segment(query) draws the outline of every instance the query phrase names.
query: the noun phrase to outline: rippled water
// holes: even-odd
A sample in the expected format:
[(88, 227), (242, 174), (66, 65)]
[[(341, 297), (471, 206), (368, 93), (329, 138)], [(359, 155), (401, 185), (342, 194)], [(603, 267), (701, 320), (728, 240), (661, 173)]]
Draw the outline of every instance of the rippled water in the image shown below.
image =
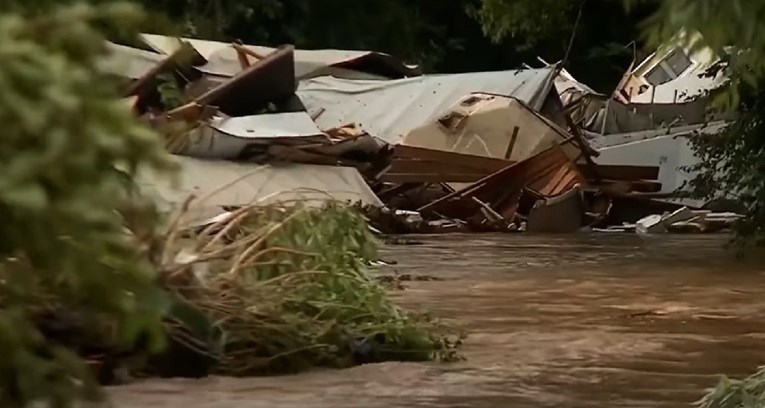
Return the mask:
[(464, 346), (465, 362), (447, 364), (391, 363), (362, 366), (346, 370), (320, 371), (290, 376), (246, 379), (210, 378), (199, 380), (154, 380), (114, 388), (109, 392), (118, 408), (156, 408), (417, 407), (687, 407), (715, 382), (718, 372), (741, 377), (765, 362), (765, 264), (738, 262), (722, 248), (725, 236), (664, 236), (647, 239), (634, 235), (580, 235), (560, 237), (524, 235), (451, 235), (423, 238), (423, 245), (386, 247), (382, 258), (399, 262), (393, 267), (401, 273), (432, 275), (444, 280), (406, 283), (407, 290), (395, 293), (398, 301), (407, 307), (433, 310), (436, 315), (454, 320), (470, 334)]

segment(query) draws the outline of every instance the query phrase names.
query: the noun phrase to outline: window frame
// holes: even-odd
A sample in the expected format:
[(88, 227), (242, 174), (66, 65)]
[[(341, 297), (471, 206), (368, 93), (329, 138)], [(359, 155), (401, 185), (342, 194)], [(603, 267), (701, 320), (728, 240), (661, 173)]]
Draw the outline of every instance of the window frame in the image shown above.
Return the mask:
[[(676, 79), (689, 69), (693, 64), (693, 62), (684, 50), (679, 47), (675, 47), (669, 54), (650, 69), (644, 76), (645, 81), (649, 83), (652, 86), (658, 86)], [(670, 65), (669, 60), (677, 55), (682, 56), (684, 62), (688, 63), (678, 72)], [(659, 72), (663, 74), (662, 80), (657, 83), (652, 82), (649, 78)]]

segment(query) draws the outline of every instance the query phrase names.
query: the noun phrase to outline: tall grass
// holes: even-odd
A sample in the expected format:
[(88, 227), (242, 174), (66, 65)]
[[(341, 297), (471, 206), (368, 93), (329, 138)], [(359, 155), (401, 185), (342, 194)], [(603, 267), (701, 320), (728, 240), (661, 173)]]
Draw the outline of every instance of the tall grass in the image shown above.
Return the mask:
[(447, 339), (438, 325), (428, 319), (407, 314), (389, 300), (385, 288), (366, 272), (367, 262), (375, 257), (376, 243), (361, 214), (339, 203), (331, 203), (321, 208), (268, 206), (240, 208), (214, 224), (194, 230), (175, 230), (168, 235), (164, 250), (163, 284), (183, 302), (201, 312), (214, 326), (215, 334), (178, 319), (168, 330), (174, 340), (215, 360), (215, 371), (232, 376), (297, 370), (311, 366), (343, 367), (364, 362), (391, 360), (457, 359), (455, 348), (457, 342)]

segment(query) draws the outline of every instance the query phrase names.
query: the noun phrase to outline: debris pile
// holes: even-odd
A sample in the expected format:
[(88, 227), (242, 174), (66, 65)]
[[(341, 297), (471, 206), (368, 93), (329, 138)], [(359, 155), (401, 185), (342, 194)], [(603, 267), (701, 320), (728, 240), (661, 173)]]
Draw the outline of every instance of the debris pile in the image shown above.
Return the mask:
[[(664, 78), (666, 59), (680, 54), (656, 54), (629, 71), (613, 95), (598, 94), (555, 64), (517, 70), (427, 76), (391, 56), (375, 52), (326, 50), (304, 51), (289, 45), (272, 48), (143, 34), (147, 50), (111, 44), (99, 68), (124, 80), (124, 99), (138, 118), (159, 130), (180, 168), (175, 180), (143, 171), (133, 180), (140, 191), (156, 198), (164, 211), (182, 213), (160, 250), (162, 284), (175, 298), (166, 323), (173, 342), (168, 353), (150, 365), (163, 375), (201, 375), (211, 372), (240, 375), (295, 368), (305, 364), (338, 366), (389, 359), (455, 358), (453, 343), (431, 330), (430, 322), (405, 315), (384, 297), (385, 289), (362, 269), (370, 262), (368, 227), (385, 234), (503, 231), (525, 233), (625, 232), (646, 234), (719, 232), (730, 228), (741, 218), (739, 207), (720, 204), (730, 198), (722, 192), (716, 207), (684, 197), (683, 185), (694, 176), (679, 169), (698, 163), (689, 145), (694, 136), (715, 133), (726, 126), (726, 117), (707, 111), (706, 96), (698, 89), (681, 93), (681, 87), (709, 87), (725, 79), (695, 82), (691, 76), (673, 71), (674, 78)], [(338, 210), (337, 202), (354, 203), (358, 211)], [(45, 315), (41, 325), (70, 318)], [(108, 364), (99, 346), (95, 361)], [(696, 63), (687, 69), (696, 72), (702, 64)], [(679, 101), (677, 93), (693, 96)]]
[(640, 234), (651, 234), (672, 232), (679, 233), (694, 233), (717, 232), (723, 230), (728, 230), (743, 216), (733, 213), (716, 213), (706, 210), (691, 210), (687, 207), (683, 207), (673, 212), (656, 215), (651, 215), (640, 220), (636, 224), (636, 232)]
[[(180, 186), (171, 186), (150, 175), (138, 182), (176, 207), (186, 193), (209, 196), (200, 212), (208, 218), (228, 207), (262, 203), (305, 201), (318, 205), (329, 200), (357, 202), (381, 232), (523, 231), (543, 233), (563, 233), (583, 230), (628, 231), (646, 216), (687, 208), (697, 211), (704, 204), (681, 198), (677, 190), (692, 177), (678, 168), (693, 164), (688, 139), (699, 133), (715, 133), (725, 126), (724, 118), (707, 113), (705, 97), (648, 103), (622, 91), (626, 84), (650, 83), (649, 61), (632, 68), (612, 96), (599, 94), (577, 80), (557, 64), (509, 71), (427, 75), (389, 55), (367, 51), (297, 50), (290, 45), (273, 48), (144, 34), (142, 38), (151, 51), (111, 45), (114, 56), (129, 60), (127, 64), (104, 63), (104, 69), (127, 79), (126, 95), (137, 113), (155, 126), (181, 122), (187, 127), (168, 140), (168, 149), (179, 157), (183, 168)], [(719, 221), (708, 213), (703, 229), (697, 219), (658, 223), (670, 230), (716, 232)], [(672, 81), (664, 81), (650, 93), (672, 86)]]

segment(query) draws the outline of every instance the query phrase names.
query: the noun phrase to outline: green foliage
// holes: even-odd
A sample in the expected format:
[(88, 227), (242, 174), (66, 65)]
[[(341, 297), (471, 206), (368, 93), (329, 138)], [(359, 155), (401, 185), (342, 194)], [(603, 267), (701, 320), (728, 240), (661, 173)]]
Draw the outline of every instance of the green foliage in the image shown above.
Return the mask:
[(561, 37), (565, 38), (571, 35), (574, 20), (571, 15), (575, 12), (576, 2), (572, 1), (550, 0), (482, 0), (480, 8), (474, 9), (473, 14), (482, 25), (485, 34), (497, 43), (508, 37), (519, 39), (522, 47), (529, 48), (534, 46), (542, 39), (553, 37)]
[[(4, 125), (0, 145), (0, 212), (4, 217), (0, 229), (0, 346), (7, 357), (0, 361), (0, 405), (11, 407), (24, 406), (39, 399), (57, 407), (67, 406), (75, 397), (94, 396), (93, 380), (68, 344), (52, 344), (39, 333), (36, 321), (41, 314), (66, 312), (90, 317), (85, 335), (103, 334), (106, 327), (114, 329), (116, 344), (131, 344), (141, 332), (154, 349), (162, 345), (159, 322), (164, 306), (164, 299), (154, 282), (153, 268), (136, 244), (142, 237), (127, 234), (117, 209), (131, 210), (133, 214), (148, 214), (126, 196), (124, 176), (145, 165), (165, 167), (166, 154), (154, 133), (135, 122), (112, 82), (98, 75), (94, 62), (105, 46), (97, 28), (118, 21), (126, 25), (140, 17), (135, 8), (116, 3), (100, 7), (81, 6), (50, 10), (43, 16), (25, 18), (13, 13), (0, 14), (0, 121)], [(148, 221), (144, 215), (133, 220)]]
[(533, 65), (537, 55), (552, 63), (561, 60), (566, 56), (570, 46), (566, 68), (581, 80), (600, 92), (611, 93), (633, 57), (632, 50), (639, 33), (636, 22), (653, 11), (649, 4), (638, 5), (628, 12), (624, 8), (621, 0), (480, 0), (477, 5), (467, 4), (471, 15), (481, 24), (484, 34), (493, 41), (498, 49), (510, 50), (515, 60)]
[(729, 379), (725, 377), (722, 378), (715, 389), (711, 390), (699, 403), (700, 408), (760, 408), (765, 406), (765, 368), (760, 368), (756, 373), (742, 380)]
[(266, 39), (271, 35), (267, 26), (263, 26), (262, 23), (277, 19), (282, 18), (285, 12), (285, 3), (281, 0), (162, 0), (158, 1), (138, 0), (137, 2), (150, 10), (166, 15), (175, 22), (178, 27), (186, 35), (203, 38), (219, 38), (228, 37), (233, 30), (240, 29), (247, 25), (247, 37)]
[[(567, 67), (576, 76), (599, 91), (611, 92), (629, 62), (631, 54), (625, 46), (636, 38), (636, 24), (647, 7), (638, 7), (635, 13), (626, 14), (620, 0), (537, 0), (364, 0), (132, 0), (148, 10), (148, 18), (138, 27), (142, 31), (226, 41), (241, 39), (244, 43), (274, 46), (288, 42), (305, 49), (325, 48), (375, 50), (390, 53), (408, 62), (419, 64), (431, 72), (468, 72), (518, 68), (524, 63), (535, 64), (538, 55), (552, 62), (562, 59), (568, 47), (578, 7), (584, 3), (583, 12)], [(7, 0), (0, 5), (42, 12), (56, 4), (71, 3), (79, 0)], [(139, 45), (133, 35), (111, 31), (107, 35), (120, 43)], [(99, 4), (115, 0), (87, 0), (88, 4)], [(605, 53), (602, 44), (612, 44)]]
[[(752, 51), (752, 60), (762, 61), (765, 54), (765, 35), (760, 28), (760, 24), (765, 14), (765, 1), (759, 0), (708, 0), (704, 1), (688, 0), (664, 0), (658, 2), (657, 11), (648, 19), (644, 23), (651, 44), (656, 45), (682, 31), (693, 32), (700, 32), (703, 36), (706, 44), (717, 51), (722, 51), (724, 47), (734, 45), (741, 49)], [(626, 4), (631, 5), (637, 2), (628, 0)], [(765, 68), (765, 64), (759, 67)]]
[[(456, 42), (445, 36), (446, 22), (438, 20), (435, 15), (435, 2), (423, 1), (415, 2), (400, 0), (368, 0), (363, 2), (343, 0), (187, 0), (184, 7), (171, 6), (169, 2), (144, 2), (148, 9), (167, 14), (183, 22), (184, 34), (205, 38), (227, 40), (240, 39), (247, 43), (277, 45), (281, 43), (292, 43), (304, 48), (370, 49), (392, 53), (409, 61), (433, 66), (443, 54), (443, 50), (452, 48)], [(459, 13), (468, 21), (459, 3), (455, 2)], [(423, 18), (423, 9), (427, 9), (428, 18)], [(437, 7), (446, 8), (440, 1)]]
[[(365, 271), (366, 264), (374, 258), (376, 245), (361, 215), (346, 206), (332, 203), (324, 208), (286, 207), (241, 208), (224, 220), (187, 239), (168, 243), (171, 253), (185, 253), (193, 262), (169, 267), (167, 286), (187, 302), (201, 310), (222, 329), (223, 353), (216, 371), (224, 374), (237, 375), (290, 371), (319, 365), (341, 367), (364, 361), (455, 359), (453, 344), (440, 335), (437, 327), (428, 320), (409, 315), (390, 302), (384, 287)], [(183, 341), (182, 335), (172, 335), (176, 340)], [(186, 342), (190, 348), (197, 342)]]
[(164, 73), (157, 76), (157, 89), (160, 95), (160, 100), (163, 107), (167, 110), (177, 107), (183, 104), (185, 100), (182, 90), (179, 88), (178, 83), (172, 73)]
[(726, 88), (715, 92), (715, 99), (722, 107), (735, 110), (735, 118), (720, 135), (693, 138), (694, 149), (702, 163), (694, 168), (701, 173), (692, 183), (698, 196), (715, 199), (715, 194), (720, 191), (735, 194), (747, 207), (747, 218), (739, 225), (737, 239), (740, 244), (765, 246), (765, 181), (763, 125), (765, 118), (765, 94), (762, 87), (765, 70), (765, 34), (759, 29), (761, 18), (765, 12), (765, 1), (716, 0), (708, 1), (674, 0), (658, 1), (658, 9), (645, 23), (646, 37), (650, 44), (659, 44), (669, 38), (693, 47), (709, 46), (724, 59), (712, 68), (710, 74), (716, 75), (718, 70), (725, 69), (730, 81)]
[(720, 134), (705, 136), (697, 136), (691, 139), (694, 152), (700, 160), (700, 164), (691, 168), (700, 173), (690, 184), (698, 197), (708, 199), (716, 199), (720, 191), (735, 195), (747, 209), (746, 219), (736, 227), (736, 240), (740, 245), (765, 246), (765, 166), (765, 139), (762, 135), (765, 131), (765, 94), (761, 86), (750, 87), (742, 84), (738, 88), (740, 97), (735, 117)]

